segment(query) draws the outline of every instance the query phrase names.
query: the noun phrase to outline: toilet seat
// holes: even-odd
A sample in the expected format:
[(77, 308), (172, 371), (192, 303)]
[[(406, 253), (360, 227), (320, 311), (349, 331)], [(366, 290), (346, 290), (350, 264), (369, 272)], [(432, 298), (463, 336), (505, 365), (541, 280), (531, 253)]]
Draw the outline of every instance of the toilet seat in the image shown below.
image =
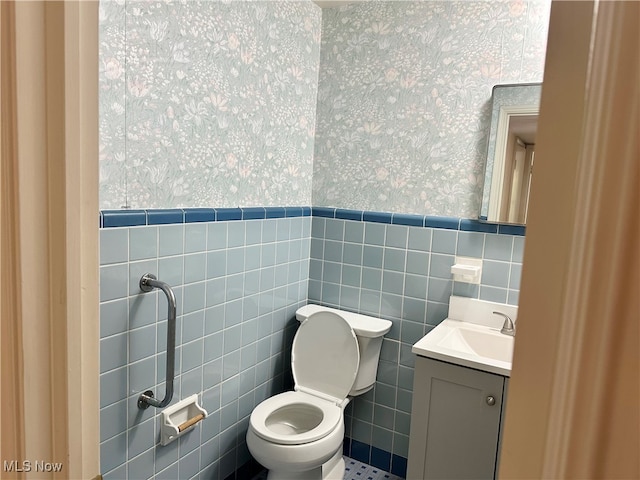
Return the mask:
[[(255, 407), (250, 417), (250, 426), (258, 436), (269, 442), (284, 445), (298, 445), (313, 442), (328, 435), (342, 420), (342, 408), (336, 404), (307, 393), (299, 391), (290, 391), (276, 395), (265, 400)], [(282, 430), (268, 425), (272, 415), (284, 408), (289, 408), (294, 413), (297, 407), (299, 411), (317, 410), (317, 414), (321, 417), (318, 424), (308, 430), (297, 433), (282, 433), (276, 430)], [(283, 421), (283, 425), (294, 427), (289, 423)]]
[(357, 338), (346, 320), (336, 313), (321, 311), (312, 314), (301, 324), (293, 340), (291, 365), (295, 384), (295, 391), (279, 394), (265, 400), (255, 407), (250, 418), (250, 425), (255, 434), (268, 442), (284, 445), (299, 445), (316, 441), (328, 435), (342, 422), (345, 401), (358, 373), (360, 355)]

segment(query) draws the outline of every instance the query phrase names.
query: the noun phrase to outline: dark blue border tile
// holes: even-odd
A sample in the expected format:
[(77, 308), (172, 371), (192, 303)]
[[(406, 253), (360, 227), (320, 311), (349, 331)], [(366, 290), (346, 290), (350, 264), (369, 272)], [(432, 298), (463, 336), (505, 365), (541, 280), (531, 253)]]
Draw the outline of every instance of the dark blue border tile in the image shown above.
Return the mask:
[(392, 217), (392, 213), (388, 212), (365, 211), (363, 214), (363, 221), (366, 221), (380, 223), (391, 224)]
[(486, 233), (497, 233), (498, 229), (497, 225), (495, 224), (484, 223), (477, 220), (469, 219), (461, 219), (460, 224), (460, 230), (463, 231), (479, 232)]
[(351, 439), (351, 458), (364, 463), (369, 463), (370, 459), (370, 446), (366, 444), (356, 440)]
[(407, 459), (398, 455), (392, 455), (391, 468), (391, 473), (395, 475), (399, 476), (406, 479), (407, 463)]
[(416, 226), (420, 227), (424, 226), (425, 217), (421, 215), (412, 214), (394, 213), (392, 217), (392, 224), (411, 226)]
[(334, 218), (336, 209), (335, 208), (323, 207), (311, 207), (312, 209), (312, 216), (315, 216), (329, 218)]
[(351, 455), (351, 440), (349, 437), (345, 437), (344, 441), (343, 442), (343, 455), (350, 457)]
[(400, 472), (403, 479), (406, 475), (407, 459), (370, 445), (360, 441), (345, 437), (343, 444), (343, 454), (353, 459), (383, 470), (390, 473), (394, 467), (393, 462), (395, 462), (396, 471)]
[(210, 222), (215, 220), (216, 213), (214, 208), (189, 208), (184, 210), (185, 218), (185, 223)]
[(498, 234), (514, 235), (521, 236), (525, 236), (526, 228), (524, 225), (520, 225), (498, 224)]
[(147, 213), (147, 224), (150, 225), (173, 224), (184, 223), (184, 213), (182, 209), (151, 209), (146, 211)]
[(147, 213), (143, 210), (103, 210), (102, 214), (103, 216), (103, 228), (114, 227), (136, 226), (147, 225)]
[(387, 472), (391, 471), (390, 470), (391, 464), (391, 453), (378, 448), (371, 446), (371, 465), (377, 468), (379, 468)]
[(460, 219), (456, 217), (436, 216), (425, 216), (425, 227), (448, 229), (458, 230), (460, 223)]
[(216, 214), (216, 220), (219, 221), (242, 220), (242, 211), (240, 208), (236, 208), (231, 207), (231, 208), (215, 208)]
[(265, 211), (266, 217), (267, 219), (278, 218), (284, 218), (286, 214), (286, 211), (284, 207), (265, 207)]
[(415, 226), (509, 235), (525, 236), (526, 227), (521, 225), (487, 223), (479, 220), (439, 216), (423, 216), (415, 214), (396, 213), (322, 207), (299, 206), (281, 207), (268, 206), (268, 207), (222, 208), (153, 209), (143, 210), (100, 210), (99, 215), (99, 227), (101, 228), (203, 222), (310, 216), (410, 226)]
[(187, 223), (274, 218), (312, 216), (312, 208), (308, 206), (271, 207), (221, 208), (208, 208), (202, 207), (179, 209), (117, 210), (100, 210), (99, 215), (99, 228), (131, 226)]
[(264, 207), (244, 207), (240, 210), (242, 210), (242, 220), (262, 219), (266, 219), (266, 212)]
[(225, 480), (238, 479), (250, 479), (254, 478), (264, 470), (264, 467), (252, 458), (251, 458), (241, 466), (233, 473), (228, 476)]
[(343, 209), (336, 209), (335, 214), (335, 218), (340, 219), (347, 220), (351, 220), (362, 221), (363, 211), (359, 210)]
[(289, 207), (285, 207), (285, 216), (288, 217), (298, 217), (302, 216), (302, 207), (296, 206), (287, 206)]

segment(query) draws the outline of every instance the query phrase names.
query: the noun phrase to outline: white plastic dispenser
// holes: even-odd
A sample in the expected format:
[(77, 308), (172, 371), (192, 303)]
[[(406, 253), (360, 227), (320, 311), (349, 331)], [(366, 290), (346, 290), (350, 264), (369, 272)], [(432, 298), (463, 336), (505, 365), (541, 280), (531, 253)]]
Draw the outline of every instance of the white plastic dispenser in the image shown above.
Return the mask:
[(198, 423), (208, 416), (208, 412), (198, 404), (198, 395), (194, 394), (167, 408), (161, 412), (161, 445), (165, 446), (189, 431), (193, 430)]
[(460, 257), (456, 256), (454, 265), (451, 267), (451, 271), (454, 281), (476, 284), (480, 284), (482, 269), (482, 259), (466, 257)]

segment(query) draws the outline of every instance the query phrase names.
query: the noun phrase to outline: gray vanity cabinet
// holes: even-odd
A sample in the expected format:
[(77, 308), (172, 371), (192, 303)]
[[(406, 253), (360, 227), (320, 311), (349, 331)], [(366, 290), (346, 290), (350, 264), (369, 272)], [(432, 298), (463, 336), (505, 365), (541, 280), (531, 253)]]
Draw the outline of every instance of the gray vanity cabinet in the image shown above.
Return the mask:
[(408, 463), (407, 479), (495, 479), (500, 434), (503, 399), (507, 384), (506, 377), (422, 357), (417, 355), (415, 369)]

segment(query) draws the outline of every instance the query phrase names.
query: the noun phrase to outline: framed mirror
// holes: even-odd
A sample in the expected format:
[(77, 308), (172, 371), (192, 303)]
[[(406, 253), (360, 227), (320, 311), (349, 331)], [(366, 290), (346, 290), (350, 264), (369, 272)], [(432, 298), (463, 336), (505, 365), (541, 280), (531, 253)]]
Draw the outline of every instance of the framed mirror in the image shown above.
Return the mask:
[(492, 111), (486, 163), (482, 205), (480, 219), (489, 222), (520, 224), (526, 224), (529, 195), (535, 161), (535, 143), (540, 96), (542, 84), (527, 84), (495, 85), (492, 94)]

